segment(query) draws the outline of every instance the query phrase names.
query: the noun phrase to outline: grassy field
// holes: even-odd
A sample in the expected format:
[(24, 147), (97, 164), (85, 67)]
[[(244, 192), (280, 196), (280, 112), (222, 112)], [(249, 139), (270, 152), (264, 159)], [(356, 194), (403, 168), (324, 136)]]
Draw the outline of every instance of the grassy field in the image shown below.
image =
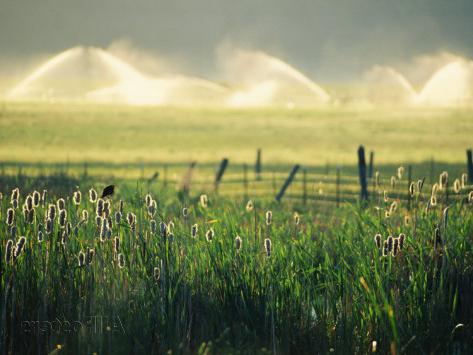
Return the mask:
[[(0, 207), (0, 285), (2, 291), (0, 301), (0, 344), (5, 353), (139, 353), (153, 349), (151, 353), (195, 353), (210, 354), (233, 353), (392, 353), (467, 353), (473, 344), (471, 323), (473, 306), (472, 238), (473, 232), (472, 204), (468, 202), (468, 185), (456, 193), (463, 202), (446, 201), (445, 187), (432, 194), (438, 199), (436, 205), (429, 205), (430, 191), (416, 190), (410, 207), (396, 199), (394, 191), (388, 191), (387, 199), (364, 206), (348, 205), (322, 217), (315, 208), (275, 203), (266, 199), (253, 200), (253, 209), (247, 209), (246, 201), (209, 195), (208, 204), (201, 204), (199, 196), (178, 198), (172, 191), (161, 190), (149, 199), (140, 186), (120, 190), (107, 207), (89, 199), (87, 189), (83, 189), (80, 202), (70, 194), (61, 196), (28, 197), (33, 191), (20, 191), (18, 195), (5, 191)], [(381, 248), (377, 246), (375, 236), (379, 232)], [(192, 226), (196, 224), (198, 228), (193, 236)], [(449, 203), (448, 213), (442, 208)]]
[[(338, 109), (310, 111), (252, 110), (228, 111), (222, 110), (2, 103), (0, 117), (0, 353), (173, 353), (178, 354), (275, 353), (443, 353), (468, 354), (473, 346), (473, 187), (466, 177), (465, 149), (471, 147), (472, 111), (450, 110), (358, 110)], [(370, 199), (360, 203), (356, 150), (360, 143), (376, 153), (375, 170), (382, 172), (379, 186), (374, 178), (368, 180)], [(299, 173), (280, 204), (273, 197), (295, 162), (303, 164), (308, 176)], [(264, 171), (259, 181), (251, 170), (249, 181), (243, 179), (243, 163), (254, 164), (256, 148), (263, 148)], [(118, 185), (107, 209), (98, 199), (89, 199), (89, 187), (98, 191), (110, 182)], [(225, 155), (231, 162), (217, 194), (212, 181), (218, 162)], [(190, 193), (179, 190), (190, 160), (199, 162)], [(412, 166), (413, 190), (410, 199), (407, 169), (396, 178), (399, 165)], [(336, 167), (342, 167), (340, 206), (335, 174)], [(449, 170), (448, 183), (439, 186), (441, 170)], [(161, 175), (151, 183), (149, 177), (157, 171)], [(208, 204), (201, 202), (201, 193), (208, 195)]]
[(350, 165), (356, 163), (356, 150), (359, 143), (376, 152), (376, 161), (384, 163), (396, 163), (429, 161), (433, 156), (437, 161), (456, 163), (465, 161), (465, 149), (471, 146), (471, 133), (473, 129), (472, 110), (403, 110), (395, 109), (363, 110), (347, 109), (305, 110), (239, 110), (152, 108), (143, 108), (70, 104), (32, 104), (3, 102), (0, 106), (0, 161), (61, 162), (68, 160), (72, 162), (94, 161), (115, 162), (186, 162), (196, 160), (200, 163), (215, 162), (225, 156), (232, 162), (254, 162), (256, 148), (262, 148), (265, 162), (274, 164), (283, 163), (290, 164), (297, 163), (322, 166), (328, 163), (335, 165)]

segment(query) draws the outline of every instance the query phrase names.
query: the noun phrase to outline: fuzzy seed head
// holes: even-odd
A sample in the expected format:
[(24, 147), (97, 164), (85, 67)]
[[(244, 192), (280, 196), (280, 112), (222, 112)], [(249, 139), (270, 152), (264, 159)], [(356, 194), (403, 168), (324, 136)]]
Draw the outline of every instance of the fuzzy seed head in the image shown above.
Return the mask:
[(453, 186), (453, 188), (454, 192), (458, 194), (459, 193), (461, 192), (461, 181), (459, 179), (455, 179)]
[(39, 192), (35, 190), (33, 193), (32, 197), (33, 199), (33, 207), (38, 207), (40, 203), (40, 197), (41, 197)]
[(14, 221), (15, 213), (14, 209), (12, 208), (8, 208), (7, 213), (7, 215), (6, 222), (8, 226), (12, 226)]
[(214, 231), (211, 227), (206, 233), (206, 239), (209, 243), (210, 242), (213, 240), (214, 236)]
[(97, 193), (95, 189), (91, 188), (89, 191), (89, 200), (91, 203), (95, 203), (97, 201), (97, 197), (98, 197)]
[(241, 252), (240, 251), (242, 247), (242, 240), (240, 236), (236, 236), (235, 241), (235, 247), (237, 252)]
[(121, 253), (119, 253), (118, 256), (118, 264), (119, 268), (124, 268), (125, 264), (125, 259), (123, 254)]
[(269, 225), (267, 226), (271, 225), (272, 221), (272, 211), (267, 211), (266, 214), (266, 225)]
[(155, 233), (157, 229), (157, 224), (156, 220), (152, 219), (150, 222), (150, 229), (152, 233)]
[(382, 237), (380, 233), (376, 234), (374, 238), (375, 242), (376, 245), (378, 249), (381, 249), (381, 241)]
[(207, 195), (203, 194), (200, 197), (200, 204), (202, 208), (207, 208), (208, 206), (208, 199)]
[(83, 267), (85, 264), (85, 256), (84, 252), (80, 251), (78, 257), (78, 265), (79, 267)]
[(249, 200), (246, 205), (246, 211), (248, 212), (252, 212), (254, 208), (254, 204), (252, 200)]
[(57, 200), (57, 206), (59, 210), (60, 211), (65, 209), (65, 200), (62, 198), (61, 198)]
[(156, 282), (158, 282), (160, 278), (160, 268), (158, 267), (154, 267), (153, 274), (153, 276)]
[(48, 218), (54, 220), (56, 216), (56, 206), (54, 204), (50, 204), (48, 208)]
[(82, 197), (81, 193), (78, 189), (78, 191), (75, 191), (73, 195), (73, 200), (74, 204), (78, 206), (79, 204), (80, 206), (81, 201), (81, 197)]
[(197, 235), (198, 229), (198, 225), (196, 224), (194, 224), (191, 228), (191, 235), (194, 239)]
[(269, 238), (265, 238), (264, 243), (265, 250), (267, 258), (271, 256), (272, 247), (272, 243), (270, 239)]
[(13, 249), (14, 249), (13, 244), (13, 240), (9, 239), (6, 244), (5, 251), (5, 261), (7, 264), (12, 261)]

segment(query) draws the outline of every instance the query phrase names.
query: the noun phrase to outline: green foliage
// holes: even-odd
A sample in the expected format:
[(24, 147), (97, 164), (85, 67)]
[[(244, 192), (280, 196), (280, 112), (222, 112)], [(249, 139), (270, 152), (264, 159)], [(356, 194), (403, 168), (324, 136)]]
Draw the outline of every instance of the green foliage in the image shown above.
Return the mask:
[[(21, 191), (14, 224), (17, 228), (14, 244), (22, 236), (26, 237), (25, 248), (15, 261), (6, 261), (6, 245), (12, 230), (6, 223), (7, 209), (11, 206), (9, 192), (5, 191), (0, 210), (0, 226), (1, 346), (9, 352), (18, 353), (55, 351), (128, 353), (145, 351), (183, 353), (327, 353), (332, 349), (337, 353), (366, 353), (376, 340), (378, 352), (465, 352), (472, 344), (473, 295), (472, 206), (463, 199), (450, 205), (446, 219), (440, 196), (438, 206), (426, 209), (428, 197), (417, 194), (409, 211), (399, 200), (397, 210), (385, 219), (383, 210), (393, 201), (364, 207), (349, 205), (323, 212), (304, 206), (278, 204), (268, 200), (257, 200), (252, 211), (246, 209), (246, 201), (209, 196), (208, 208), (201, 207), (198, 197), (177, 199), (171, 191), (155, 191), (156, 211), (149, 210), (145, 203), (145, 193), (140, 185), (121, 189), (111, 202), (112, 229), (102, 242), (96, 222), (96, 204), (89, 201), (87, 191), (83, 190), (80, 206), (74, 205), (71, 196), (65, 196), (67, 219), (73, 228), (63, 242), (65, 228), (59, 226), (57, 210), (52, 234), (44, 231), (48, 204), (56, 204), (57, 197), (48, 196), (35, 210), (34, 222), (29, 224), (21, 210), (27, 194)], [(381, 233), (384, 239), (406, 233), (404, 248), (395, 256), (383, 256), (373, 240), (376, 233)], [(120, 224), (114, 220), (120, 199), (125, 202)], [(271, 256), (267, 256), (264, 246), (265, 237), (271, 240)], [(127, 222), (129, 211), (137, 215), (134, 227)], [(216, 232), (211, 242), (206, 241), (205, 234), (211, 228)], [(439, 227), (441, 243), (434, 244), (434, 230)], [(265, 214), (270, 209), (273, 214), (271, 225), (266, 225)], [(196, 239), (191, 237), (191, 226), (196, 223), (199, 227)], [(236, 250), (235, 239), (238, 234), (242, 240), (241, 251)], [(89, 213), (88, 222), (80, 222), (85, 208)], [(121, 239), (118, 253), (114, 247), (114, 236)], [(83, 251), (86, 263), (80, 267), (78, 257)], [(296, 209), (300, 215), (300, 224), (296, 224), (293, 214)], [(183, 217), (182, 207), (189, 207), (189, 216)], [(162, 233), (160, 222), (166, 223), (169, 229)], [(45, 239), (39, 243), (37, 236), (41, 229)], [(153, 219), (158, 223), (155, 231), (150, 225)], [(90, 248), (96, 253), (88, 263)], [(122, 254), (124, 265), (120, 267), (118, 254)], [(464, 198), (469, 191), (466, 187), (460, 193)], [(405, 214), (410, 216), (409, 224), (405, 224)]]

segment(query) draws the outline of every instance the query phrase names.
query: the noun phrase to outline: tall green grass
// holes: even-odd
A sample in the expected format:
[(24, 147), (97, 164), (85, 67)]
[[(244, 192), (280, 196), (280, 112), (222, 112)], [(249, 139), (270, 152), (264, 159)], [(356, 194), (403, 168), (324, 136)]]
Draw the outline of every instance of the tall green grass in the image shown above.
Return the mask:
[[(21, 191), (18, 207), (15, 212), (16, 242), (21, 235), (26, 237), (26, 247), (14, 262), (5, 260), (5, 248), (12, 231), (6, 223), (7, 209), (11, 207), (9, 191), (4, 191), (0, 211), (1, 347), (5, 353), (61, 352), (72, 353), (144, 353), (164, 353), (170, 350), (174, 353), (366, 353), (372, 351), (374, 340), (378, 353), (467, 353), (472, 346), (473, 292), (473, 205), (467, 201), (468, 187), (459, 192), (463, 199), (450, 200), (449, 209), (445, 212), (446, 202), (442, 190), (438, 194), (438, 205), (426, 208), (431, 191), (416, 192), (409, 211), (399, 200), (397, 210), (386, 219), (384, 212), (392, 203), (395, 195), (388, 193), (389, 199), (365, 205), (347, 205), (324, 213), (306, 206), (280, 204), (264, 199), (254, 201), (254, 210), (246, 210), (247, 201), (231, 199), (210, 195), (207, 209), (200, 205), (199, 196), (179, 197), (169, 191), (153, 191), (152, 196), (157, 202), (156, 214), (151, 218), (144, 200), (147, 192), (139, 185), (132, 189), (121, 189), (111, 202), (113, 225), (109, 238), (101, 242), (96, 221), (96, 204), (89, 201), (87, 192), (83, 187), (81, 204), (77, 207), (72, 200), (72, 192), (67, 196), (47, 196), (44, 206), (36, 206), (34, 223), (27, 223), (22, 208), (28, 191)], [(39, 242), (37, 236), (44, 222), (48, 204), (55, 204), (58, 197), (65, 197), (68, 222), (72, 224), (72, 232), (65, 243), (56, 217), (52, 233)], [(406, 233), (405, 247), (396, 255), (384, 257), (373, 239), (380, 232), (384, 239)], [(119, 236), (124, 265), (120, 268), (114, 246), (114, 236)], [(80, 267), (78, 257), (82, 251), (86, 256), (91, 248), (95, 252), (91, 262)], [(124, 212), (118, 225), (114, 219), (120, 200), (124, 201)], [(136, 214), (135, 233), (125, 219), (128, 212)], [(175, 224), (164, 236), (160, 229), (160, 222)], [(264, 245), (265, 238), (271, 239), (271, 253), (268, 258)], [(84, 209), (89, 211), (88, 221), (78, 226)], [(205, 234), (211, 228), (216, 232), (211, 242), (206, 241)], [(196, 238), (190, 236), (193, 223), (199, 226)], [(236, 251), (235, 238), (241, 236), (241, 251)], [(435, 243), (435, 228), (439, 228), (441, 242)], [(266, 213), (271, 210), (272, 224), (266, 225)], [(152, 218), (157, 222), (156, 232), (150, 228)], [(300, 224), (295, 224), (294, 211), (300, 215)], [(182, 207), (188, 207), (188, 217), (183, 216)], [(410, 224), (405, 223), (405, 215), (410, 215)], [(52, 330), (47, 322), (55, 322)]]

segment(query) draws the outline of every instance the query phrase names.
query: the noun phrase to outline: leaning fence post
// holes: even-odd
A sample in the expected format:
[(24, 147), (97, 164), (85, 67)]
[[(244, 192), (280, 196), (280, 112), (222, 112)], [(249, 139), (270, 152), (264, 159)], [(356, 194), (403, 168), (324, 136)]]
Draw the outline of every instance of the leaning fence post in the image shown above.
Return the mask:
[(280, 192), (278, 193), (276, 197), (276, 201), (280, 202), (281, 198), (283, 197), (285, 192), (288, 187), (292, 182), (296, 174), (300, 167), (300, 165), (298, 164), (294, 166), (291, 172), (286, 180), (284, 184), (281, 188)]
[(469, 149), (467, 151), (467, 165), (468, 179), (470, 184), (473, 184), (473, 164), (472, 151), (473, 150)]
[(366, 168), (365, 153), (364, 148), (361, 144), (358, 150), (358, 159), (359, 171), (360, 187), (361, 189), (360, 194), (361, 200), (367, 200), (368, 198), (367, 184), (366, 177)]
[(368, 177), (371, 178), (373, 177), (373, 171), (374, 155), (374, 151), (370, 151), (369, 166), (368, 173)]
[(338, 208), (340, 204), (340, 168), (337, 168), (336, 173), (336, 207)]
[(259, 180), (261, 179), (261, 174), (262, 168), (261, 163), (262, 165), (261, 158), (261, 149), (258, 149), (257, 152), (257, 157), (256, 161), (255, 168), (256, 179)]
[(228, 163), (228, 159), (227, 158), (223, 158), (221, 162), (215, 178), (214, 187), (215, 192), (219, 191), (218, 190), (218, 187), (220, 183), (224, 173), (227, 167)]

